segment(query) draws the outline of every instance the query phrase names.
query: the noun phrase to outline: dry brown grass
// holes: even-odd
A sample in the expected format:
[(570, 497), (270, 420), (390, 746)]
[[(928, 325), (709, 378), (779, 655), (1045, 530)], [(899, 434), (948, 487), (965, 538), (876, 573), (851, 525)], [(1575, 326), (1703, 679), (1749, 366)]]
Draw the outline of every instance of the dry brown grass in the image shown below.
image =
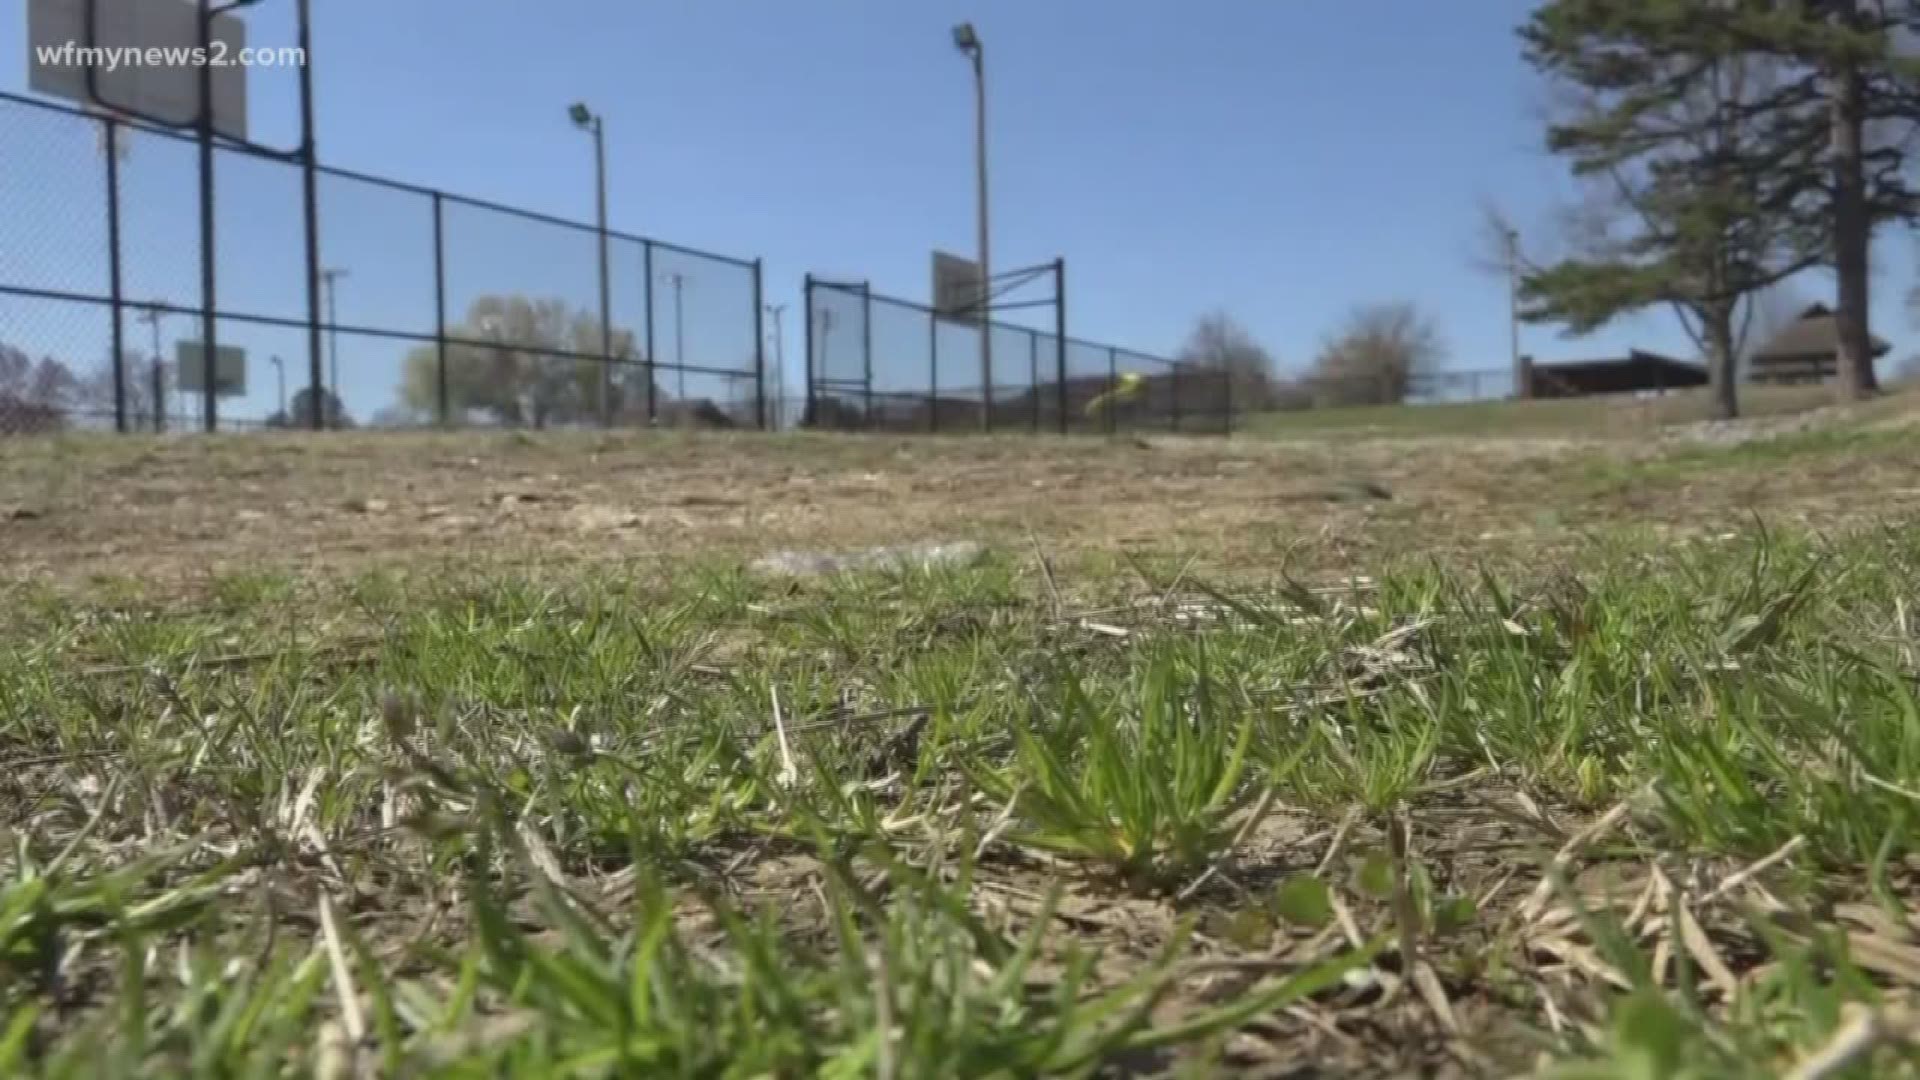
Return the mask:
[(1443, 439), (1284, 445), (1256, 440), (973, 438), (463, 433), (220, 436), (216, 438), (77, 438), (11, 441), (0, 464), (0, 571), (10, 577), (76, 582), (104, 576), (175, 582), (235, 571), (335, 572), (458, 561), (514, 564), (641, 560), (963, 538), (1023, 543), (1030, 532), (1056, 553), (1141, 547), (1197, 555), (1219, 566), (1265, 559), (1305, 539), (1332, 564), (1413, 547), (1440, 554), (1552, 541), (1587, 529), (1637, 523), (1680, 529), (1715, 527), (1755, 507), (1783, 517), (1828, 522), (1912, 506), (1920, 492), (1907, 480), (1896, 439), (1743, 468), (1737, 452), (1698, 451), (1669, 468), (1661, 451), (1634, 444)]

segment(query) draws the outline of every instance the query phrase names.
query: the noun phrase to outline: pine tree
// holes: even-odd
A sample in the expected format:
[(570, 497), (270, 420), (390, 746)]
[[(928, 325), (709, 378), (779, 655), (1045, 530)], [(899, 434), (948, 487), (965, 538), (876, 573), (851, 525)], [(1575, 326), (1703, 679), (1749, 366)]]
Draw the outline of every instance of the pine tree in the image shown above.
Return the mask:
[(1774, 58), (1792, 74), (1768, 99), (1755, 103), (1754, 113), (1766, 119), (1772, 157), (1782, 177), (1805, 197), (1800, 203), (1826, 231), (1828, 256), (1838, 284), (1835, 309), (1839, 348), (1837, 382), (1841, 397), (1855, 399), (1877, 390), (1870, 324), (1870, 248), (1875, 227), (1890, 221), (1913, 221), (1920, 204), (1905, 178), (1912, 134), (1920, 114), (1920, 63), (1902, 49), (1920, 28), (1920, 3), (1915, 0), (1744, 0), (1715, 6), (1732, 9), (1721, 32), (1746, 53)]
[(1819, 261), (1823, 247), (1811, 193), (1798, 170), (1779, 170), (1772, 155), (1782, 130), (1797, 132), (1811, 106), (1772, 103), (1785, 81), (1785, 61), (1743, 47), (1735, 26), (1725, 19), (1727, 4), (1703, 0), (1549, 0), (1520, 29), (1527, 60), (1556, 86), (1564, 105), (1548, 124), (1547, 143), (1602, 202), (1608, 217), (1573, 257), (1522, 276), (1523, 315), (1585, 333), (1625, 314), (1656, 305), (1672, 305), (1706, 357), (1717, 416), (1738, 415), (1736, 358), (1743, 305), (1759, 292)]

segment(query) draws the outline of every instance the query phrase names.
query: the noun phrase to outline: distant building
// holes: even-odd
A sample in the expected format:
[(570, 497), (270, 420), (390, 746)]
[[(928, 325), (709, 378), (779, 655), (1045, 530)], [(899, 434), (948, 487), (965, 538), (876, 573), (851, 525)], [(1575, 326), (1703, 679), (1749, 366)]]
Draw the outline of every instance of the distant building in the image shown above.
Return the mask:
[(1699, 365), (1634, 348), (1626, 357), (1540, 363), (1523, 358), (1522, 368), (1526, 382), (1522, 396), (1539, 399), (1566, 398), (1609, 394), (1654, 393), (1705, 386), (1709, 380), (1706, 371)]
[[(1753, 383), (1778, 385), (1820, 383), (1833, 378), (1837, 370), (1838, 336), (1836, 321), (1831, 310), (1822, 304), (1814, 304), (1754, 353), (1750, 360), (1747, 378)], [(1891, 345), (1875, 336), (1872, 340), (1873, 359), (1877, 359), (1890, 351)]]

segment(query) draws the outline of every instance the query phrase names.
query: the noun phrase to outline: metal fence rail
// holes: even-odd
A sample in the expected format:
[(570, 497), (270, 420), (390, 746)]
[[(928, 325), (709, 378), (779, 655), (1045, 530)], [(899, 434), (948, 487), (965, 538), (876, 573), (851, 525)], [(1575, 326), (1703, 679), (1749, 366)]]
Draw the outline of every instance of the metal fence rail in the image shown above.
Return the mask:
[(809, 278), (804, 283), (807, 380), (802, 426), (834, 430), (917, 432), (967, 431), (1104, 432), (1147, 430), (1224, 434), (1232, 431), (1237, 407), (1232, 378), (1223, 371), (1001, 322), (991, 322), (993, 367), (990, 383), (981, 378), (979, 324), (947, 319), (928, 306), (877, 294), (864, 285)]
[[(224, 144), (214, 150), (214, 297), (204, 302), (197, 141), (191, 134), (0, 92), (0, 139), (10, 165), (0, 171), (0, 434), (82, 428), (130, 430), (375, 425), (597, 426), (675, 422), (764, 428), (767, 412), (761, 264), (608, 229), (608, 307), (603, 336), (596, 226), (336, 168), (315, 166), (322, 310), (310, 310), (302, 163)], [(208, 359), (199, 347), (209, 312), (220, 354)]]

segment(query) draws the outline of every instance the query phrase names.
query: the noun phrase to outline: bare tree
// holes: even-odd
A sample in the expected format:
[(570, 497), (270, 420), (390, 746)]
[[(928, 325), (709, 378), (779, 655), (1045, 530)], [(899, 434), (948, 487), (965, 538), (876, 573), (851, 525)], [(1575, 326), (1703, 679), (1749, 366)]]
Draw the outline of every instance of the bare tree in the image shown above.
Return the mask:
[(78, 383), (70, 368), (61, 361), (46, 356), (35, 363), (24, 351), (0, 343), (0, 434), (25, 434), (58, 431), (66, 427)]
[(1552, 230), (1541, 227), (1523, 228), (1513, 213), (1491, 198), (1482, 198), (1479, 202), (1473, 235), (1466, 258), (1469, 268), (1480, 275), (1505, 283), (1516, 269), (1522, 273), (1550, 263), (1555, 256), (1546, 255), (1543, 241), (1564, 231), (1564, 223), (1556, 221)]
[[(156, 413), (164, 411), (166, 396), (173, 387), (171, 365), (154, 366), (142, 353), (129, 350), (124, 353), (119, 371), (109, 362), (78, 380), (73, 390), (73, 402), (75, 411), (96, 420), (112, 420), (116, 414), (116, 379), (120, 389), (119, 407), (123, 407), (129, 429), (136, 430), (154, 427)], [(158, 398), (155, 392), (157, 374), (159, 382)]]
[(1390, 404), (1406, 401), (1418, 376), (1431, 373), (1445, 357), (1447, 349), (1437, 324), (1408, 301), (1361, 306), (1351, 312), (1339, 330), (1326, 342), (1316, 360), (1308, 381), (1318, 405)]
[(1227, 374), (1236, 408), (1263, 409), (1271, 407), (1274, 398), (1276, 365), (1272, 356), (1247, 329), (1222, 310), (1201, 316), (1179, 352), (1180, 361)]

